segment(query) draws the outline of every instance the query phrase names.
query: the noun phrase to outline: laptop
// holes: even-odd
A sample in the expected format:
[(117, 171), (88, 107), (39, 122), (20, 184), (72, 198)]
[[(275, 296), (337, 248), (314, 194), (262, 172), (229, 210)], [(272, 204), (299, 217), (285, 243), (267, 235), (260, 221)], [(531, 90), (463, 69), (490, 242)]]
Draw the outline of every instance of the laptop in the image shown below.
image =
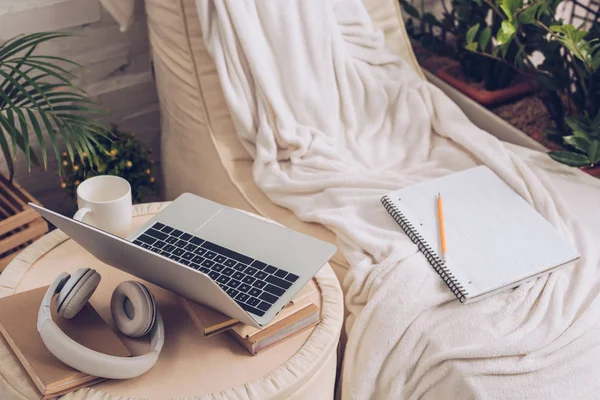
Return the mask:
[(336, 247), (328, 243), (189, 193), (180, 196), (131, 235), (124, 239), (32, 203), (28, 204), (98, 259), (107, 264), (187, 298), (215, 309), (246, 324), (259, 328), (268, 324), (293, 297), (335, 253)]

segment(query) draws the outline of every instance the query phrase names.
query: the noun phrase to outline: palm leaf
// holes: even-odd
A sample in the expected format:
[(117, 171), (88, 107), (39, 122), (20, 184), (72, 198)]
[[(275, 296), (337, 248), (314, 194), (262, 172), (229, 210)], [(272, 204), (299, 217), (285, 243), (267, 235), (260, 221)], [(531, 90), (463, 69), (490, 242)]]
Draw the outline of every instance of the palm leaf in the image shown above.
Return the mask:
[[(68, 69), (81, 68), (79, 64), (65, 58), (36, 54), (37, 46), (48, 41), (71, 36), (67, 33), (53, 32), (42, 32), (28, 35), (20, 35), (0, 44), (0, 149), (7, 162), (12, 180), (15, 169), (14, 161), (19, 150), (25, 154), (28, 169), (34, 164), (40, 164), (32, 146), (34, 141), (38, 143), (43, 166), (47, 168), (48, 163), (47, 144), (51, 146), (56, 157), (60, 159), (60, 141), (64, 142), (72, 162), (76, 155), (84, 162), (95, 162), (97, 158), (96, 146), (98, 142), (97, 137), (109, 131), (101, 124), (93, 120), (92, 116), (105, 113), (104, 109), (95, 104), (82, 89), (73, 84), (74, 74)], [(59, 164), (59, 175), (62, 170)]]
[(85, 158), (84, 153), (86, 153), (86, 149), (85, 144), (86, 143), (85, 136), (80, 134), (82, 133), (74, 126), (67, 122), (64, 126), (69, 132), (71, 136), (74, 140), (73, 141), (74, 147), (80, 160), (82, 160)]
[[(81, 141), (80, 141), (83, 151), (85, 151), (89, 158), (92, 166), (97, 166), (98, 160), (97, 153), (95, 147), (92, 143), (89, 136), (86, 135), (81, 126), (76, 124), (71, 126), (72, 131), (77, 134), (81, 137)], [(82, 161), (86, 156), (81, 155)]]
[(17, 147), (17, 136), (16, 127), (12, 110), (8, 110), (6, 113), (8, 118), (8, 124), (7, 128), (8, 128), (10, 132), (13, 149), (13, 155), (10, 159), (14, 158), (16, 161)]
[(45, 146), (45, 141), (43, 136), (43, 132), (39, 124), (35, 114), (31, 109), (26, 109), (31, 125), (31, 127), (37, 138), (38, 142), (40, 146), (40, 151), (44, 168), (44, 170), (47, 170), (47, 154)]
[[(39, 116), (42, 121), (47, 133), (49, 138), (57, 160), (60, 160), (60, 148), (57, 140), (55, 127), (51, 123), (45, 112), (41, 112)], [(63, 174), (62, 173), (62, 165), (60, 162), (58, 163), (59, 175)]]
[(58, 118), (51, 114), (49, 116), (51, 117), (53, 122), (57, 128), (58, 133), (61, 135), (62, 139), (65, 144), (67, 148), (67, 152), (72, 163), (75, 159), (73, 149), (73, 140), (71, 140), (69, 133), (64, 124), (62, 120)]
[(49, 63), (32, 62), (28, 60), (24, 59), (15, 59), (11, 60), (7, 60), (2, 63), (8, 67), (12, 65), (22, 65), (31, 67), (40, 71), (44, 72), (50, 76), (63, 82), (67, 86), (74, 88), (76, 87), (71, 83), (71, 79), (76, 78), (73, 74), (61, 68), (59, 69)]
[(61, 57), (43, 55), (45, 56), (36, 55), (34, 55), (27, 58), (30, 60), (38, 60), (55, 61), (62, 62), (77, 68), (82, 68), (84, 67), (80, 64), (71, 60)]
[(29, 173), (31, 170), (31, 148), (29, 140), (29, 136), (28, 121), (26, 120), (22, 110), (19, 108), (15, 108), (11, 110), (18, 116), (19, 120), (19, 126), (21, 134), (23, 138), (23, 144), (22, 149), (25, 153)]
[[(30, 101), (34, 102), (34, 101), (30, 94), (26, 90), (18, 81), (13, 78), (12, 74), (9, 74), (4, 71), (0, 68), (0, 77), (2, 77), (12, 85), (14, 86), (15, 90), (21, 91), (23, 93), (30, 99)], [(14, 106), (14, 101), (13, 104)]]
[[(0, 145), (8, 167), (10, 176), (14, 176), (14, 166), (13, 157), (8, 143), (4, 134), (0, 134)], [(11, 126), (5, 117), (0, 113), (0, 120), (1, 130), (5, 129), (9, 131), (12, 130)], [(17, 142), (12, 142), (15, 143)]]
[[(0, 89), (4, 90), (10, 93), (15, 89), (11, 87), (11, 82), (7, 80), (4, 83)], [(18, 74), (22, 65), (19, 65), (14, 68), (12, 74), (11, 72), (11, 76), (14, 76)], [(33, 52), (36, 49), (33, 47), (26, 53), (25, 57), (30, 56)], [(27, 72), (30, 72), (34, 69), (30, 68)]]
[[(13, 161), (17, 159), (17, 149), (19, 149), (23, 152), (25, 152), (26, 144), (24, 136), (15, 121), (13, 110), (9, 110), (6, 112), (8, 123), (8, 127), (3, 124), (3, 128), (8, 130), (10, 132), (13, 149), (12, 157)], [(31, 162), (35, 165), (40, 165), (36, 155), (32, 152), (30, 155)]]
[[(55, 90), (59, 90), (64, 87), (64, 84), (51, 84), (43, 83), (27, 91), (27, 93), (19, 93), (14, 95), (14, 100), (13, 100), (15, 104), (20, 106), (24, 106), (28, 105), (28, 98), (27, 94), (31, 95), (35, 100), (35, 95), (40, 89), (46, 98), (50, 96)], [(35, 78), (31, 80), (35, 80)]]
[(36, 81), (36, 80), (29, 77), (28, 73), (17, 68), (15, 71), (15, 75), (19, 75), (17, 80), (18, 84), (21, 79), (27, 84), (34, 89), (27, 89), (23, 88), (21, 92), (24, 97), (34, 102), (36, 101), (33, 97), (34, 93), (35, 94), (42, 98), (49, 106), (51, 105), (48, 99), (46, 92)]
[[(58, 104), (67, 103), (85, 103), (89, 105), (95, 105), (95, 102), (87, 97), (78, 93), (70, 92), (64, 92), (60, 91), (56, 92), (50, 91), (52, 92), (36, 94), (34, 93), (29, 93), (33, 99), (34, 104), (39, 104), (40, 101), (43, 100), (51, 107)], [(17, 105), (25, 107), (32, 103), (28, 102), (29, 96), (25, 96), (15, 103)], [(43, 87), (40, 87), (40, 91), (44, 89)], [(52, 99), (52, 102), (49, 102), (49, 99)]]
[(0, 58), (7, 59), (12, 56), (28, 49), (29, 48), (34, 47), (44, 42), (55, 39), (71, 36), (69, 33), (53, 32), (43, 32), (26, 35), (19, 35), (12, 39), (4, 43), (0, 47)]

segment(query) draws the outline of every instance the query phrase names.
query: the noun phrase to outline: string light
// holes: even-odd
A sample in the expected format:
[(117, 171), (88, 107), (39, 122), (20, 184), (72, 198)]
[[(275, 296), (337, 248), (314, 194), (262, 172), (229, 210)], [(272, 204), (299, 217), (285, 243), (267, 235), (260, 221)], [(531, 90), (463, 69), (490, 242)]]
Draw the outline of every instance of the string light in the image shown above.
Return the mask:
[(86, 179), (96, 175), (113, 175), (122, 177), (131, 183), (134, 202), (142, 201), (144, 195), (157, 194), (156, 179), (152, 174), (153, 161), (149, 157), (150, 153), (145, 145), (134, 136), (127, 132), (121, 132), (114, 130), (112, 140), (101, 141), (103, 148), (96, 148), (96, 161), (92, 163), (91, 153), (84, 152), (78, 153), (77, 161), (72, 161), (68, 158), (69, 152), (60, 153), (63, 155), (61, 162), (65, 169), (65, 174), (60, 180), (60, 187), (75, 198), (78, 185)]

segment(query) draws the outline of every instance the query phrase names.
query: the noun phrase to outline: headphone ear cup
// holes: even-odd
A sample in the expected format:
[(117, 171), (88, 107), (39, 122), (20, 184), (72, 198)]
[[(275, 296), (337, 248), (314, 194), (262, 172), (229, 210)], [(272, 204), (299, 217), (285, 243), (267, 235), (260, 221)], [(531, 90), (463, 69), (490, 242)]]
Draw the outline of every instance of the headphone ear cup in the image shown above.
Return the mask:
[(118, 285), (115, 289), (111, 298), (111, 311), (114, 322), (119, 331), (128, 336), (135, 338), (143, 336), (149, 333), (153, 326), (156, 316), (156, 306), (153, 296), (143, 284), (133, 281), (126, 281)]
[(101, 275), (92, 269), (84, 268), (77, 271), (62, 288), (57, 300), (57, 311), (60, 316), (69, 319), (74, 318), (88, 301), (96, 289), (101, 279)]

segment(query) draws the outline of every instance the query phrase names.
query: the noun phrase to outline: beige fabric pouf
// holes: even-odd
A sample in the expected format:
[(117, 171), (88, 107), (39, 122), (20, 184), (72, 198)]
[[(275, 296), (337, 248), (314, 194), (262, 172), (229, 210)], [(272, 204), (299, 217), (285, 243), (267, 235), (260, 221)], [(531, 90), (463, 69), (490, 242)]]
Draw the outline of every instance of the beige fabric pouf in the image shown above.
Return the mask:
[[(330, 266), (326, 265), (315, 277), (322, 296), (322, 322), (315, 328), (302, 333), (284, 343), (255, 357), (250, 356), (226, 334), (207, 339), (203, 338), (181, 306), (179, 297), (153, 285), (148, 285), (156, 298), (165, 322), (166, 334), (165, 346), (156, 366), (146, 374), (133, 380), (109, 381), (66, 395), (63, 399), (119, 399), (142, 398), (162, 399), (173, 398), (218, 399), (333, 399), (337, 365), (337, 347), (343, 319), (343, 299), (339, 284)], [(109, 307), (110, 296), (116, 284), (134, 277), (99, 262), (59, 230), (55, 230), (30, 246), (17, 257), (0, 276), (0, 297), (50, 284), (60, 271), (72, 272), (81, 267), (93, 267), (101, 273), (102, 280), (91, 302), (106, 321), (112, 322)], [(0, 400), (40, 398), (35, 387), (4, 339), (0, 337)], [(152, 203), (134, 206), (134, 229), (169, 203)], [(124, 341), (135, 355), (146, 351), (149, 345), (147, 340), (136, 341), (123, 337)]]

